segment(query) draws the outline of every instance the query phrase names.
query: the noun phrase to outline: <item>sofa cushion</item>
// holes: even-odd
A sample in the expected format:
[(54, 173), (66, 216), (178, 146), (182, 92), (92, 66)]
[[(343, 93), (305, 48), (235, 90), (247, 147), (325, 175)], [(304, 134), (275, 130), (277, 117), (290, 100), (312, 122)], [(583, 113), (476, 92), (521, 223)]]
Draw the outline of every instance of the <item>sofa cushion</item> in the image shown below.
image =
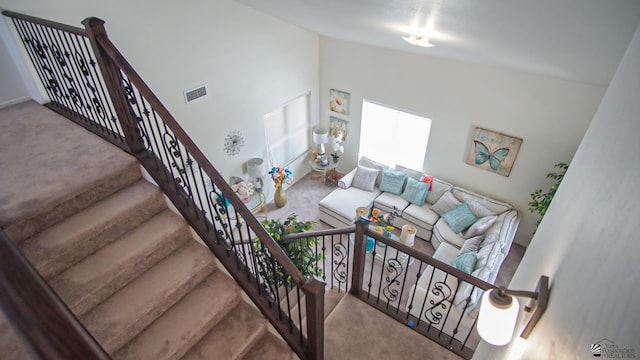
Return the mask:
[(389, 169), (382, 169), (382, 178), (379, 189), (384, 192), (389, 192), (393, 194), (400, 195), (402, 192), (407, 178), (407, 174), (401, 171), (396, 171)]
[(433, 178), (431, 186), (427, 197), (426, 202), (430, 204), (434, 204), (440, 199), (442, 195), (451, 190), (453, 186), (450, 184), (439, 179)]
[(478, 220), (465, 202), (459, 205), (443, 214), (442, 216), (450, 227), (453, 232), (459, 233), (465, 230), (478, 221)]
[(470, 275), (475, 269), (476, 264), (477, 260), (477, 256), (475, 252), (467, 252), (459, 255), (451, 262), (451, 265), (464, 272)]
[[(462, 281), (459, 286), (458, 291), (455, 296), (453, 303), (460, 311), (463, 311), (467, 314), (474, 310), (479, 303), (480, 298), (484, 291), (481, 289), (469, 283)], [(473, 271), (471, 275), (483, 281), (488, 281), (491, 275), (490, 270), (484, 268)], [(466, 301), (469, 297), (470, 300), (468, 306)]]
[(350, 189), (336, 189), (321, 200), (319, 204), (321, 213), (324, 213), (340, 221), (346, 226), (351, 225), (356, 218), (356, 210), (359, 206), (370, 208), (372, 205), (374, 200), (380, 193), (377, 189), (371, 192), (353, 187), (348, 188)]
[(444, 241), (451, 244), (459, 249), (464, 243), (466, 239), (465, 239), (460, 235), (452, 231), (452, 230), (444, 219), (440, 218), (436, 223), (433, 228), (434, 237), (436, 235), (438, 241)]
[(395, 169), (396, 171), (400, 171), (404, 173), (410, 178), (412, 178), (416, 180), (421, 180), (422, 176), (422, 172), (404, 167), (396, 164)]
[(458, 255), (470, 252), (477, 253), (479, 250), (481, 242), (484, 240), (484, 235), (480, 235), (466, 240), (461, 247)]
[(363, 156), (360, 160), (358, 164), (366, 167), (379, 170), (379, 172), (376, 178), (375, 185), (377, 187), (379, 187), (382, 179), (382, 169), (388, 168), (388, 166), (384, 164), (375, 161)]
[(451, 191), (456, 198), (462, 202), (468, 202), (472, 200), (477, 202), (482, 205), (493, 213), (493, 215), (502, 213), (511, 209), (512, 209), (512, 206), (506, 203), (491, 199), (488, 198), (482, 195), (477, 194), (468, 190), (457, 187), (453, 187)]
[(358, 166), (354, 177), (352, 182), (352, 186), (364, 190), (369, 191), (373, 191), (375, 183), (379, 170), (370, 168), (363, 166)]
[(432, 207), (432, 210), (441, 215), (453, 209), (462, 203), (459, 200), (455, 198), (451, 192), (445, 192), (439, 199)]
[(486, 216), (480, 219), (473, 224), (464, 232), (463, 236), (465, 239), (469, 239), (475, 237), (475, 236), (484, 234), (497, 220), (498, 217), (495, 215), (490, 216)]
[(409, 178), (405, 189), (401, 196), (404, 199), (418, 206), (422, 206), (428, 193), (429, 184), (416, 180), (412, 178)]
[(374, 207), (378, 208), (384, 212), (392, 213), (393, 211), (397, 212), (399, 216), (402, 216), (405, 209), (410, 203), (406, 200), (397, 195), (387, 192), (383, 192), (375, 199), (374, 203)]
[(467, 198), (464, 201), (468, 204), (471, 210), (474, 214), (476, 217), (480, 218), (497, 215), (494, 212), (488, 209), (479, 202), (473, 199)]
[(402, 215), (402, 218), (407, 220), (410, 223), (421, 227), (427, 230), (431, 230), (436, 222), (440, 216), (435, 212), (431, 209), (431, 205), (425, 202), (424, 206), (419, 206), (411, 204), (405, 209)]

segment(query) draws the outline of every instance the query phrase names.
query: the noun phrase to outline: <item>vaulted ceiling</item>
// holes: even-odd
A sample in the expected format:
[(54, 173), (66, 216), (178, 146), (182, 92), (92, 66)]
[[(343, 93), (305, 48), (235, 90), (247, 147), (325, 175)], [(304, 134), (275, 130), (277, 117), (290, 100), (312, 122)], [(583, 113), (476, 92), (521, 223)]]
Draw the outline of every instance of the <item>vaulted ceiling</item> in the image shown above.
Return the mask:
[[(627, 46), (640, 22), (640, 0), (382, 0), (235, 0), (241, 3), (324, 36), (396, 50), (509, 68), (598, 85), (608, 85)], [(426, 36), (436, 46), (428, 48), (412, 46), (400, 38), (411, 34)]]

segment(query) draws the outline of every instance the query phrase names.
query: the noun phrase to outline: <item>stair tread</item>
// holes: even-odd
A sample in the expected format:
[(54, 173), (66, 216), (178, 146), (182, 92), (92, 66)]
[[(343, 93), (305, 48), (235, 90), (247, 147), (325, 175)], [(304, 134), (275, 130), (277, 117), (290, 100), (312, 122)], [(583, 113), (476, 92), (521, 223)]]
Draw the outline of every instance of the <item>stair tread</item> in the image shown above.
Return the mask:
[(26, 350), (19, 339), (17, 335), (2, 312), (0, 312), (0, 358), (4, 360), (27, 360), (30, 358)]
[(183, 296), (216, 269), (215, 258), (206, 247), (192, 239), (186, 244), (164, 259), (80, 318), (82, 322), (108, 353), (112, 354), (141, 331), (161, 314), (177, 302)]
[(241, 301), (240, 290), (233, 280), (221, 271), (216, 271), (212, 274), (156, 320), (152, 324), (115, 354), (113, 359), (160, 359), (179, 358), (183, 355), (195, 344), (222, 318)]
[(142, 272), (186, 242), (190, 236), (186, 224), (182, 218), (167, 209), (148, 220), (115, 241), (107, 245), (69, 269), (53, 278), (50, 283), (67, 305), (77, 316), (83, 314), (126, 284), (134, 276)]
[(28, 101), (2, 109), (0, 140), (4, 148), (12, 151), (0, 151), (0, 182), (3, 186), (3, 200), (0, 204), (0, 226), (5, 226), (48, 209), (76, 194), (92, 187), (103, 179), (132, 166), (139, 167), (135, 158), (58, 114), (33, 101)]
[(281, 340), (277, 338), (272, 334), (267, 332), (263, 336), (250, 350), (242, 359), (247, 360), (270, 360), (293, 359), (293, 351)]
[[(20, 250), (25, 254), (44, 277), (48, 278), (63, 270), (135, 226), (161, 210), (165, 205), (164, 200), (160, 195), (158, 188), (147, 182), (143, 180), (121, 190), (25, 241)], [(61, 263), (63, 258), (66, 263)]]
[(233, 359), (238, 359), (248, 352), (253, 344), (255, 344), (266, 331), (268, 322), (260, 313), (245, 302), (241, 302), (211, 329), (182, 359), (183, 360)]

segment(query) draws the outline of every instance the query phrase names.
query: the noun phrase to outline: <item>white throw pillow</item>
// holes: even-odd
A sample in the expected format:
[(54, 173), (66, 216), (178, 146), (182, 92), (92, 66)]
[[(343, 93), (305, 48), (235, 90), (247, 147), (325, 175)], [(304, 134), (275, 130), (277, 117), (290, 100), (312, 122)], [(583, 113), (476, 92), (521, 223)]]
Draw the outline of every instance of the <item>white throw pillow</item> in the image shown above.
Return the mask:
[(487, 216), (480, 219), (473, 224), (462, 234), (465, 239), (469, 239), (479, 235), (483, 235), (497, 220), (496, 214), (491, 216)]
[(358, 165), (352, 184), (353, 187), (359, 188), (366, 191), (373, 191), (379, 170), (365, 167)]
[(469, 252), (473, 252), (477, 253), (480, 247), (481, 242), (484, 240), (484, 235), (480, 235), (472, 238), (470, 238), (463, 243), (458, 254), (463, 254)]
[(455, 198), (451, 192), (445, 192), (431, 208), (434, 211), (440, 215), (442, 215), (447, 212), (453, 209), (462, 204), (460, 201)]
[(480, 203), (471, 199), (467, 199), (464, 201), (466, 201), (471, 210), (474, 214), (476, 217), (481, 218), (489, 216), (496, 215), (497, 214), (493, 212)]

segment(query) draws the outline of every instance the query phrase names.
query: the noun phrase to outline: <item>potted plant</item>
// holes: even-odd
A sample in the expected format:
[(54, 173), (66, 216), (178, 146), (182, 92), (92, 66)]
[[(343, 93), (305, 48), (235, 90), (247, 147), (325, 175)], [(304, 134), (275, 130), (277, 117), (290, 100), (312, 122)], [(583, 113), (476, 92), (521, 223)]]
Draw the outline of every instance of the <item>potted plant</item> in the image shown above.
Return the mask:
[(534, 234), (543, 218), (566, 172), (569, 165), (565, 163), (561, 162), (554, 165), (554, 167), (560, 170), (556, 172), (547, 173), (546, 178), (556, 180), (545, 194), (541, 188), (536, 190), (531, 194), (532, 201), (528, 203), (530, 213), (540, 213), (540, 218), (536, 223), (534, 230)]
[[(313, 223), (310, 221), (299, 221), (296, 214), (292, 212), (284, 221), (280, 219), (264, 220), (261, 224), (306, 278), (314, 276), (322, 276), (322, 269), (318, 266), (318, 262), (322, 260), (322, 253), (316, 253), (317, 246), (319, 241), (318, 237), (303, 238), (291, 241), (283, 241), (282, 237), (289, 234), (300, 233), (313, 229)], [(261, 276), (268, 281), (270, 286), (278, 287), (286, 282), (290, 282), (290, 277), (285, 273), (281, 265), (274, 261), (271, 255), (268, 251), (262, 244), (259, 239), (255, 239), (254, 246), (254, 250), (259, 260), (259, 271)]]

